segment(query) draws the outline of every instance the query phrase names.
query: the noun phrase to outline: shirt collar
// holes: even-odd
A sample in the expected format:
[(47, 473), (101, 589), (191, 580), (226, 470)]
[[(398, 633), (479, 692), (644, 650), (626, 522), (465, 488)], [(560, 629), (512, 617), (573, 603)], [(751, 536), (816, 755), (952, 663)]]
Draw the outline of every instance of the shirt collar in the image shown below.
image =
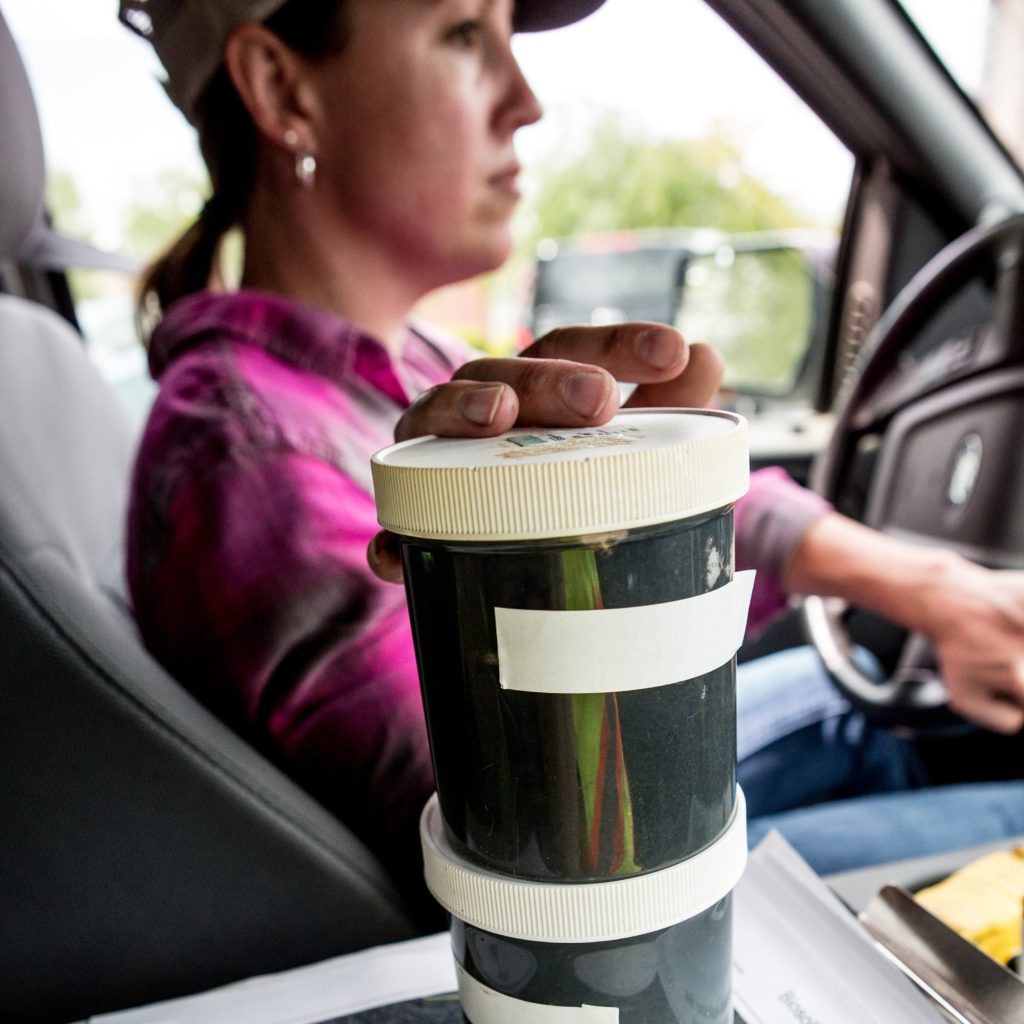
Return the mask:
[[(366, 380), (405, 406), (411, 399), (387, 349), (379, 341), (349, 321), (327, 311), (266, 292), (250, 289), (224, 293), (206, 291), (180, 298), (168, 310), (151, 335), (149, 346), (149, 368), (156, 380), (173, 360), (205, 341), (225, 337), (266, 349), (279, 359), (339, 383), (357, 377)], [(408, 341), (418, 337), (410, 331)]]

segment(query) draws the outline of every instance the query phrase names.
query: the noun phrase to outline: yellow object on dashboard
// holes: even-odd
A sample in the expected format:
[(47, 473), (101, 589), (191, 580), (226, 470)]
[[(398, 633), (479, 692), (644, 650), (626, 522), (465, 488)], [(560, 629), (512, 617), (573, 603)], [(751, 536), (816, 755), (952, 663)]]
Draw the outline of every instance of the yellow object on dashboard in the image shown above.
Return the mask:
[(1022, 919), (1024, 912), (1024, 846), (1007, 851), (999, 851), (983, 856), (959, 869), (941, 882), (917, 892), (914, 898), (938, 918), (999, 962), (1005, 964), (1021, 953)]

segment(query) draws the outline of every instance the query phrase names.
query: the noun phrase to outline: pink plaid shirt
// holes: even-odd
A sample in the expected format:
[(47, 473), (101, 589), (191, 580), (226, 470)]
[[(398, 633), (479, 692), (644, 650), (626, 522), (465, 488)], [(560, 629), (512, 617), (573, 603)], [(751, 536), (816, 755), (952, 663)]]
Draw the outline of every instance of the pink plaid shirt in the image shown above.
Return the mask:
[(402, 878), (419, 877), (417, 818), (434, 785), (403, 588), (379, 581), (367, 567), (366, 547), (377, 528), (368, 457), (392, 441), (395, 423), (417, 393), (445, 380), (470, 354), (468, 349), (411, 332), (399, 361), (355, 326), (323, 311), (257, 291), (196, 294), (174, 304), (151, 337), (150, 368), (161, 384), (137, 457), (129, 509), (127, 567), (129, 588), (142, 637), (159, 660), (208, 705), (273, 755), (306, 787), (354, 828)]
[[(434, 784), (403, 589), (373, 577), (364, 552), (377, 527), (370, 480), (369, 455), (391, 442), (395, 423), (417, 393), (446, 380), (471, 350), (411, 332), (399, 361), (355, 326), (324, 311), (255, 291), (228, 294), (201, 293), (181, 300), (169, 310), (150, 341), (150, 366), (161, 387), (146, 428), (135, 469), (128, 523), (127, 583), (146, 645), (174, 676), (282, 764), (299, 782), (353, 827), (398, 876), (419, 884), (418, 816)], [(785, 477), (755, 474), (751, 495), (737, 509), (738, 562), (763, 569), (755, 595), (757, 625), (779, 609), (784, 598), (771, 577), (819, 505)], [(787, 502), (796, 510), (785, 527)]]
[(818, 495), (800, 486), (780, 467), (768, 467), (752, 473), (749, 492), (735, 505), (736, 569), (757, 569), (757, 574), (748, 616), (747, 637), (752, 638), (788, 607), (788, 599), (780, 583), (785, 566), (807, 528), (832, 506)]

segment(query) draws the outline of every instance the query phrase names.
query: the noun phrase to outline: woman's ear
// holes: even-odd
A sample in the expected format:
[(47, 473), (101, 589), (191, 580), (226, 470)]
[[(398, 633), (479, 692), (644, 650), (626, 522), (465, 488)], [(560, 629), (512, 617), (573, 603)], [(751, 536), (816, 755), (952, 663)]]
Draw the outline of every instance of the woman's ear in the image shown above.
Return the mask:
[(309, 129), (310, 95), (303, 60), (274, 33), (257, 23), (249, 22), (236, 27), (227, 40), (225, 51), (225, 65), (235, 88), (259, 132), (277, 145), (284, 145), (285, 136), (299, 137), (305, 152), (312, 152), (313, 132)]

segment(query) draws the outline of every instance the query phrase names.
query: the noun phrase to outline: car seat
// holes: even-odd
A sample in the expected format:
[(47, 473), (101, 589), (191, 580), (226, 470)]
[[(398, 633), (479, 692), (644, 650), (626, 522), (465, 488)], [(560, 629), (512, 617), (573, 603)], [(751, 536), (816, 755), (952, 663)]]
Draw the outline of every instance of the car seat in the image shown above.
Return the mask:
[[(80, 338), (67, 321), (41, 305), (7, 293), (0, 296), (0, 882), (0, 1016), (15, 1021), (63, 1021), (170, 997), (419, 933), (417, 920), (379, 863), (344, 826), (201, 706), (146, 653), (119, 592), (122, 524), (135, 432), (88, 361)], [(18, 264), (43, 217), (44, 163), (40, 131), (29, 84), (10, 32), (0, 13), (0, 263)]]

